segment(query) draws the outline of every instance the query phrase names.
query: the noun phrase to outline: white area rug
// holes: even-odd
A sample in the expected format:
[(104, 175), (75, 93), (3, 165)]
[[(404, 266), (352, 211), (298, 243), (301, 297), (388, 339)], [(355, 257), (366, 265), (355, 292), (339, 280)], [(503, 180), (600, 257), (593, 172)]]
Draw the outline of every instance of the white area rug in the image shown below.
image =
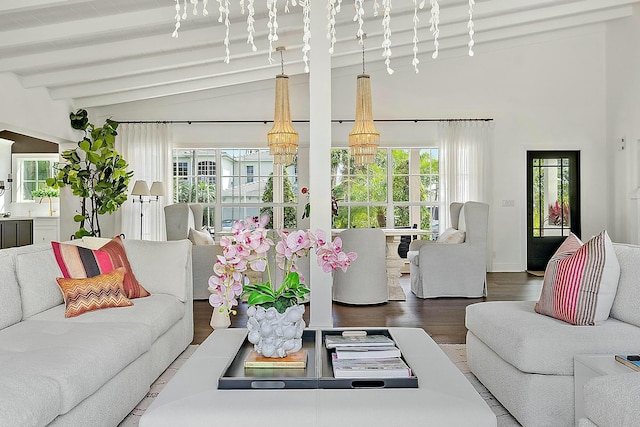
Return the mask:
[[(497, 427), (517, 427), (521, 426), (498, 401), (493, 396), (476, 378), (470, 371), (466, 363), (466, 346), (463, 344), (441, 344), (440, 346), (445, 353), (465, 376), (497, 416)], [(139, 423), (139, 419), (165, 385), (192, 354), (197, 349), (198, 345), (191, 345), (180, 355), (154, 383), (145, 397), (124, 420), (120, 423), (119, 427), (137, 427)]]
[(406, 300), (406, 296), (402, 287), (400, 286), (389, 287), (389, 301), (404, 301)]

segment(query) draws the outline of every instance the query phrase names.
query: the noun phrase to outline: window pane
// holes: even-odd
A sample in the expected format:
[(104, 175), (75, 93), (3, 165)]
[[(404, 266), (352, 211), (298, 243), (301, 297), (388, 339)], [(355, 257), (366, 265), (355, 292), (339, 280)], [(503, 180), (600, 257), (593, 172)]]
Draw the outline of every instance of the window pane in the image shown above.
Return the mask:
[(403, 176), (393, 176), (393, 200), (398, 201), (409, 202), (409, 178), (408, 174)]
[(436, 201), (438, 193), (438, 176), (422, 176), (421, 178), (422, 188), (420, 189), (421, 193), (421, 198), (420, 196), (421, 201)]
[(51, 177), (51, 162), (47, 160), (41, 160), (37, 162), (37, 164), (38, 169), (37, 178), (39, 181), (43, 181), (50, 177)]
[(394, 209), (394, 225), (396, 228), (401, 227), (410, 227), (411, 225), (409, 219), (409, 206), (395, 206)]
[(349, 190), (349, 202), (364, 202), (368, 201), (368, 181), (367, 177), (364, 173), (351, 177), (350, 181)]
[(23, 199), (26, 200), (34, 200), (34, 199), (31, 193), (33, 191), (36, 189), (36, 183), (32, 181), (30, 182), (23, 182)]
[(36, 161), (24, 161), (23, 164), (23, 179), (26, 180), (36, 180), (37, 176), (36, 175)]
[(369, 182), (369, 201), (374, 202), (387, 202), (387, 177), (386, 170), (375, 168), (370, 169)]

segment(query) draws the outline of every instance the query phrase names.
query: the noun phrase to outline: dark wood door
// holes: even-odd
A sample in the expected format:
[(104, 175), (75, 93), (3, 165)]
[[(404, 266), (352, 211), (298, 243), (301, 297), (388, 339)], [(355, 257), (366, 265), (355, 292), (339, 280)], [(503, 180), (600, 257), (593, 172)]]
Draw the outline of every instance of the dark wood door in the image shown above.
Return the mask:
[(549, 259), (568, 235), (572, 232), (580, 237), (581, 231), (580, 208), (579, 151), (527, 151), (527, 269), (537, 271), (544, 270)]

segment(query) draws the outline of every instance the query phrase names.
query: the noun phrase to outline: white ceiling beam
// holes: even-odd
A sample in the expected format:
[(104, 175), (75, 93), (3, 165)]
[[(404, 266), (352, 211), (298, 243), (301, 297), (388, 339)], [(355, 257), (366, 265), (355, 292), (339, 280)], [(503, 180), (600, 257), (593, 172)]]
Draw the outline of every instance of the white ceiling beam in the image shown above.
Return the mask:
[[(171, 38), (173, 26), (169, 27), (166, 34), (154, 36), (138, 37), (133, 36), (128, 40), (113, 42), (105, 41), (103, 44), (64, 49), (53, 49), (49, 48), (44, 52), (39, 52), (15, 57), (5, 56), (0, 63), (0, 71), (12, 71), (18, 74), (29, 74), (29, 70), (40, 70), (48, 68), (60, 70), (66, 67), (77, 68), (108, 63), (110, 68), (116, 68), (113, 63), (124, 62), (128, 59), (137, 59), (150, 57), (154, 54), (163, 55), (167, 52), (187, 51), (206, 47), (215, 44), (219, 52), (224, 53), (224, 47), (222, 43), (225, 32), (225, 26), (216, 22), (210, 26), (193, 30), (181, 31), (178, 38)], [(257, 20), (255, 25), (256, 31), (255, 42), (259, 49), (258, 53), (252, 53), (249, 45), (246, 44), (247, 35), (245, 25), (231, 25), (230, 38), (232, 45), (232, 55), (245, 53), (266, 56), (268, 51), (267, 32), (267, 20)], [(292, 32), (286, 28), (298, 28), (301, 35), (303, 30), (299, 24), (302, 17), (291, 14), (280, 18), (279, 23), (281, 27), (281, 38)]]
[[(81, 108), (86, 108), (123, 103), (145, 99), (150, 99), (199, 91), (203, 90), (255, 82), (255, 81), (272, 79), (276, 76), (271, 69), (265, 69), (234, 73), (224, 76), (213, 77), (200, 80), (139, 89), (136, 90), (75, 99), (75, 105)], [(298, 65), (292, 68), (292, 74), (298, 74), (304, 72), (302, 65)]]
[(89, 2), (93, 0), (3, 0), (0, 3), (0, 13), (9, 13), (20, 12), (44, 8)]
[[(175, 8), (159, 8), (123, 13), (106, 17), (102, 16), (72, 20), (65, 22), (0, 32), (0, 48), (20, 46), (48, 42), (65, 39), (76, 38), (81, 41), (82, 38), (101, 34), (110, 34), (126, 31), (137, 31), (141, 28), (163, 24), (167, 24), (167, 34), (171, 34)], [(211, 19), (198, 16), (199, 19)]]

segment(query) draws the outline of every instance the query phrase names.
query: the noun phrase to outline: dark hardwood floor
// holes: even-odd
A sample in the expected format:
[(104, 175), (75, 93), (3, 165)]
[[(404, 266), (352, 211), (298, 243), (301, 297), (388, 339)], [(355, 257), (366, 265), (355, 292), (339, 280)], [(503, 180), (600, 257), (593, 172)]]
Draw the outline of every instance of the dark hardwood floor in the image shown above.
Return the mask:
[[(486, 301), (535, 300), (539, 298), (543, 279), (524, 272), (518, 273), (488, 273), (488, 296), (484, 298), (469, 299), (463, 298), (419, 299), (410, 290), (409, 274), (403, 275), (400, 281), (407, 297), (406, 301), (391, 301), (385, 304), (372, 306), (351, 306), (333, 303), (333, 327), (392, 327), (420, 327), (426, 330), (438, 344), (458, 344), (465, 343), (466, 330), (464, 322), (466, 305)], [(193, 344), (200, 344), (213, 330), (209, 325), (212, 309), (207, 300), (194, 302), (194, 337)], [(238, 314), (231, 317), (231, 327), (246, 327), (246, 302), (237, 307)], [(304, 316), (309, 323), (308, 309)]]

